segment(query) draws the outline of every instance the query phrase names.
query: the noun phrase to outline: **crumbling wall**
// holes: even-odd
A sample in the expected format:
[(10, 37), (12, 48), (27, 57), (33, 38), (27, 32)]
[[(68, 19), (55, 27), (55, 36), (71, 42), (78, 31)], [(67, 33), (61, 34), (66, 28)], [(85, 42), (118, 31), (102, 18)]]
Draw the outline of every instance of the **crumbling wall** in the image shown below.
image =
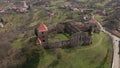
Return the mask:
[(54, 42), (42, 43), (42, 46), (45, 48), (60, 48), (73, 47), (80, 46), (84, 44), (89, 45), (90, 45), (90, 44), (92, 41), (92, 37), (87, 35), (86, 33), (82, 32), (76, 32), (78, 33), (74, 33), (69, 40), (61, 41)]
[(69, 40), (65, 40), (65, 41), (51, 42), (45, 43), (42, 44), (43, 47), (48, 49), (53, 48), (62, 48), (69, 47), (70, 43), (70, 41)]

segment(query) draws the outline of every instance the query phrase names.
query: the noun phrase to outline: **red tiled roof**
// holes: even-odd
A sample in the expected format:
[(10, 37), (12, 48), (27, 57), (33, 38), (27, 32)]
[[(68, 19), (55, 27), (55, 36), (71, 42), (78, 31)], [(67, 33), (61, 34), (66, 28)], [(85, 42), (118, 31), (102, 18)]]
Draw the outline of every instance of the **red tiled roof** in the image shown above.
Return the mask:
[(40, 38), (37, 38), (36, 43), (37, 45), (41, 44), (41, 42)]
[(119, 35), (120, 35), (120, 31), (119, 33), (117, 30), (112, 30), (112, 33)]
[(0, 11), (4, 10), (2, 9), (4, 8), (0, 7)]
[(81, 22), (77, 23), (80, 25), (83, 25), (83, 23)]
[(26, 12), (28, 10), (25, 8), (19, 8), (19, 11), (22, 12)]
[(75, 22), (77, 23), (75, 24), (80, 26), (84, 24), (81, 22)]
[(51, 12), (50, 16), (54, 16), (56, 14), (52, 13)]
[(96, 20), (95, 19), (91, 19), (90, 21), (89, 19), (89, 23), (94, 24), (96, 23)]
[(13, 6), (12, 9), (17, 9), (17, 7), (15, 6)]
[(48, 29), (46, 25), (42, 23), (41, 23), (38, 28), (37, 27), (38, 32), (48, 31)]

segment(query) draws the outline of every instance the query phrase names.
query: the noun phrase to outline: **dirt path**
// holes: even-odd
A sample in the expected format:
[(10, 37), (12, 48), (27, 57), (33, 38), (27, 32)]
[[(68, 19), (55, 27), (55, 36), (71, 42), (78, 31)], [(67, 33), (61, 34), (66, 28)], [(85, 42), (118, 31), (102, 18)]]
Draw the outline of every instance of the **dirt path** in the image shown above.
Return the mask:
[(112, 68), (120, 68), (119, 63), (119, 53), (118, 55), (119, 51), (119, 48), (118, 43), (119, 45), (118, 40), (120, 39), (114, 36), (112, 36), (114, 45), (113, 47), (114, 49), (113, 61), (113, 65)]
[[(97, 21), (97, 23), (101, 29), (101, 31), (105, 32), (107, 34), (112, 38), (113, 42), (113, 50), (114, 48), (113, 59), (112, 68), (120, 68), (120, 60), (119, 62), (120, 58), (118, 52), (119, 54), (119, 44), (118, 46), (119, 42), (120, 38), (119, 38), (114, 35), (113, 35), (109, 32), (104, 29), (101, 24)], [(93, 14), (93, 19), (95, 19), (95, 16)]]

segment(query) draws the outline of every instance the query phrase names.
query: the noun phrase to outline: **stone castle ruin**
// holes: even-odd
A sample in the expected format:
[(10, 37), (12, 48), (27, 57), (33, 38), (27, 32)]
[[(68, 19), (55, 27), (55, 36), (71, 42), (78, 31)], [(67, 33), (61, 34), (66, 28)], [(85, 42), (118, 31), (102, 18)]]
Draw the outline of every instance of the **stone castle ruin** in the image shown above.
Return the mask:
[[(45, 24), (41, 23), (37, 29), (36, 32), (37, 37), (37, 41), (36, 43), (37, 45), (41, 45), (45, 48), (59, 48), (72, 47), (84, 45), (88, 45), (92, 44), (92, 33), (94, 32), (99, 33), (100, 30), (99, 29), (97, 25), (98, 24), (92, 24), (89, 22), (84, 23), (80, 22), (68, 21), (64, 22), (63, 22), (56, 25), (50, 26), (47, 27)], [(53, 42), (49, 42), (48, 39), (48, 35), (53, 35), (54, 37), (54, 34), (58, 34), (61, 33), (68, 33), (70, 36), (68, 40), (62, 40), (54, 42), (53, 40)]]

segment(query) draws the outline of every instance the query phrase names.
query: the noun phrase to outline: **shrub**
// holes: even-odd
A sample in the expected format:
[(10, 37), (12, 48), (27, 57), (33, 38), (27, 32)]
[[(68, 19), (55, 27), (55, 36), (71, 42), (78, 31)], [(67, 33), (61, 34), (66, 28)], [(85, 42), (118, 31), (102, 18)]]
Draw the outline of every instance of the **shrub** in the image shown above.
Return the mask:
[(36, 68), (37, 65), (39, 61), (41, 56), (45, 55), (45, 51), (42, 47), (38, 46), (27, 46), (23, 48), (22, 47), (22, 52), (25, 57), (26, 57), (26, 61), (25, 62), (22, 66), (24, 68)]
[(61, 49), (59, 48), (58, 48), (54, 50), (56, 56), (59, 61), (62, 57)]

